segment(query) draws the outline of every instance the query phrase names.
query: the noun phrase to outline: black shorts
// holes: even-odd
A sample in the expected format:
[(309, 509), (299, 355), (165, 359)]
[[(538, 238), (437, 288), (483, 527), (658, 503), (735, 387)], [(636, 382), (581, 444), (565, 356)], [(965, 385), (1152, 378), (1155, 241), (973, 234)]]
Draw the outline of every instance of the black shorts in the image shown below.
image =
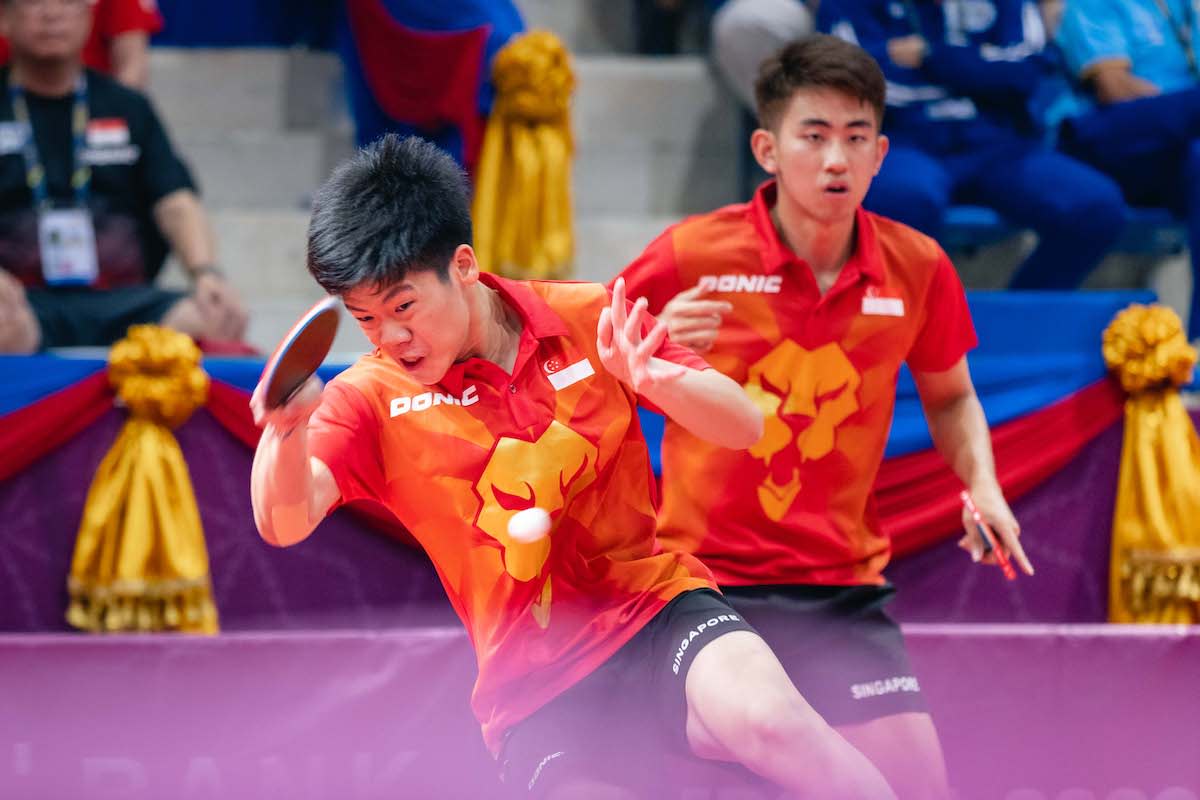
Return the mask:
[(726, 587), (722, 589), (731, 605), (748, 619), (780, 659), (796, 687), (817, 712), (834, 726), (864, 722), (900, 713), (928, 711), (906, 652), (900, 627), (883, 609), (896, 590), (890, 585), (827, 586), (809, 585)]
[(710, 589), (687, 590), (672, 600), (628, 642), (594, 672), (508, 731), (498, 758), (502, 780), (513, 796), (540, 797), (565, 780), (583, 777), (628, 788), (645, 796), (654, 785), (665, 753), (690, 754), (686, 733), (687, 707), (684, 682), (692, 660), (702, 648), (727, 632), (754, 629), (732, 610), (721, 595)]
[(41, 348), (95, 346), (107, 346), (124, 337), (130, 325), (146, 323), (158, 323), (185, 294), (146, 285), (101, 290), (81, 287), (27, 289), (28, 300), (41, 329)]

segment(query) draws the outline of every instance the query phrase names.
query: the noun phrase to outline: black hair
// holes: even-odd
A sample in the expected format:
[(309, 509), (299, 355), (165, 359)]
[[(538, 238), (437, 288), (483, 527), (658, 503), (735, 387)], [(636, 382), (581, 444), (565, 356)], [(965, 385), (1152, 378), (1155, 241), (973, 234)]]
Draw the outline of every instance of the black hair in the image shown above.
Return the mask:
[(315, 196), (308, 232), (308, 270), (328, 293), (338, 295), (363, 284), (382, 288), (402, 281), (410, 270), (433, 270), (443, 282), (448, 279), (449, 262), (458, 246), (472, 242), (468, 179), (463, 171), (449, 155), (430, 142), (417, 138), (386, 134), (337, 168)]
[(828, 88), (842, 92), (866, 104), (874, 110), (877, 124), (881, 126), (884, 114), (886, 84), (883, 73), (875, 59), (858, 45), (828, 34), (813, 34), (788, 44), (761, 64), (755, 87), (756, 109), (760, 126), (774, 131), (796, 92), (809, 88)]

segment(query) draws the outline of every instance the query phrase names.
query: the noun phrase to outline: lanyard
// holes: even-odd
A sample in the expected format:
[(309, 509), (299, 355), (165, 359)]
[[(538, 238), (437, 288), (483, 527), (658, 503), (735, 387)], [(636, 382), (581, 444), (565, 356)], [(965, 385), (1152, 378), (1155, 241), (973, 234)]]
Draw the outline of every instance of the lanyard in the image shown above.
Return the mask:
[[(48, 210), (52, 205), (47, 186), (45, 170), (38, 153), (24, 88), (9, 81), (9, 95), (15, 119), (28, 131), (22, 150), (26, 166), (26, 178), (36, 206), (39, 210)], [(73, 171), (71, 181), (77, 208), (86, 208), (89, 196), (91, 169), (85, 160), (86, 132), (89, 119), (87, 101), (87, 78), (81, 75), (76, 84), (72, 118), (73, 148)]]
[(1170, 25), (1178, 41), (1185, 53), (1190, 71), (1196, 78), (1200, 80), (1200, 68), (1193, 40), (1194, 30), (1196, 23), (1196, 11), (1193, 4), (1194, 0), (1183, 0), (1184, 17), (1182, 21), (1178, 20), (1171, 10), (1167, 0), (1156, 0), (1158, 7)]

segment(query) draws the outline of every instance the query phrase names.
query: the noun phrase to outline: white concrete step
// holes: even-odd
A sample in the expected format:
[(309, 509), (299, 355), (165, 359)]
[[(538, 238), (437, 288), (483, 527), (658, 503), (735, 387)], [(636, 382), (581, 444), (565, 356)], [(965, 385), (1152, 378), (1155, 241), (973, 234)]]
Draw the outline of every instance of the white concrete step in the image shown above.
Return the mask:
[(556, 33), (573, 53), (595, 53), (632, 52), (635, 44), (633, 4), (630, 0), (515, 0), (528, 29), (546, 29)]
[(324, 177), (326, 135), (320, 132), (284, 132), (259, 129), (235, 129), (227, 131), (189, 131), (174, 138), (175, 148), (188, 163), (200, 187), (206, 205), (211, 211), (226, 208), (263, 208), (292, 209), (304, 207)]
[(149, 94), (174, 135), (180, 136), (189, 131), (283, 130), (289, 51), (277, 48), (238, 48), (220, 49), (164, 48), (151, 48)]

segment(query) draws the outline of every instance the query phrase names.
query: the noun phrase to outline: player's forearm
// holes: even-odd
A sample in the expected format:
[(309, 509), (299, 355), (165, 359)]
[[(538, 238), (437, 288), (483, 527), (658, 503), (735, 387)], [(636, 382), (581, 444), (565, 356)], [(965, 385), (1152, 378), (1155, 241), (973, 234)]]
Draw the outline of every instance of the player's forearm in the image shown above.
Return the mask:
[(746, 449), (761, 439), (763, 428), (763, 415), (746, 393), (736, 382), (714, 369), (689, 371), (677, 380), (645, 394), (646, 399), (653, 403), (667, 416), (698, 437), (730, 449)]
[(306, 538), (315, 528), (320, 519), (312, 508), (313, 481), (307, 442), (306, 425), (300, 425), (289, 433), (281, 431), (270, 423), (263, 432), (255, 453), (251, 477), (251, 496), (255, 522), (260, 536), (269, 543), (281, 547), (292, 545)]
[(1132, 74), (1127, 62), (1113, 60), (1096, 65), (1084, 74), (1084, 81), (1090, 85), (1099, 103), (1104, 104), (1119, 103), (1161, 93), (1156, 85)]
[(936, 408), (926, 410), (927, 421), (936, 448), (959, 478), (974, 492), (998, 488), (990, 435), (985, 415), (976, 394), (972, 391), (951, 400)]
[(215, 262), (215, 246), (207, 216), (196, 194), (189, 189), (181, 189), (164, 196), (154, 207), (154, 215), (157, 225), (173, 251), (190, 273), (204, 267), (212, 267)]

